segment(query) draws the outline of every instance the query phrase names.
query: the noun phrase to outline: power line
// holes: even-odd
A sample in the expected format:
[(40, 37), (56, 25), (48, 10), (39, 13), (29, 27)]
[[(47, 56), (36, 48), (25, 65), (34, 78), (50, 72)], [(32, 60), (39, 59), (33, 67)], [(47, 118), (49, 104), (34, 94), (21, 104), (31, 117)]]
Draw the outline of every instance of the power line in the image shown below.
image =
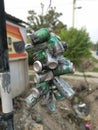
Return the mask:
[(79, 1), (84, 1), (82, 2), (86, 1), (90, 2), (94, 2), (98, 1), (98, 0), (76, 0)]

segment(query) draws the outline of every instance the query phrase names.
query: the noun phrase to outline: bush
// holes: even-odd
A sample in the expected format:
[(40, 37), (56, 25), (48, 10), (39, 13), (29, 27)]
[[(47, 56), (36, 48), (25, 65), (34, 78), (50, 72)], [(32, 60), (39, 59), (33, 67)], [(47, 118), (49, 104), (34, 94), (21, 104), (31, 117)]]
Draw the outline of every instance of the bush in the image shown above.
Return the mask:
[(83, 58), (87, 58), (88, 59), (91, 55), (90, 51), (91, 47), (91, 43), (89, 35), (86, 31), (86, 29), (83, 29), (83, 28), (79, 30), (78, 30), (74, 28), (70, 28), (69, 30), (61, 30), (60, 36), (63, 41), (67, 42), (68, 46), (68, 49), (64, 52), (64, 56), (68, 58), (76, 65), (78, 65), (82, 63), (82, 60)]
[(32, 53), (31, 52), (27, 52), (28, 54), (28, 63), (29, 65), (33, 65), (33, 60)]

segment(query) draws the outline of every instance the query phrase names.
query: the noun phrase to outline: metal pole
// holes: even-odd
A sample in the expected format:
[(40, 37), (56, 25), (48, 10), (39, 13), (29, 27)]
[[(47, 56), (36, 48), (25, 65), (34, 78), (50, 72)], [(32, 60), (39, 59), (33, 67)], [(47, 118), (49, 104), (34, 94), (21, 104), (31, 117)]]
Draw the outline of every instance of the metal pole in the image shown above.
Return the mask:
[(2, 114), (0, 116), (0, 126), (1, 124), (0, 129), (2, 125), (2, 130), (14, 130), (13, 119), (13, 111), (12, 96), (11, 92), (10, 79), (9, 61), (8, 58), (8, 48), (7, 41), (6, 26), (6, 20), (5, 15), (4, 4), (4, 0), (0, 0), (0, 91), (1, 95), (2, 109)]

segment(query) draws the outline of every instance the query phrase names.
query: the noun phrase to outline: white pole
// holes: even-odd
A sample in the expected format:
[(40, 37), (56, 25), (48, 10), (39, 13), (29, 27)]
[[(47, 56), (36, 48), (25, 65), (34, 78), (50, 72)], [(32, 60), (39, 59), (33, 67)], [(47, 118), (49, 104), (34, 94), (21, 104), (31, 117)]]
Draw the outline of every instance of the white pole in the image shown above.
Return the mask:
[(72, 17), (72, 27), (74, 27), (75, 21), (75, 6), (76, 0), (73, 0), (73, 9), (72, 14), (73, 12)]
[(2, 108), (3, 113), (9, 113), (13, 111), (12, 97), (11, 89), (10, 80), (10, 73), (8, 72), (4, 72), (6, 73), (0, 73), (0, 90), (1, 94)]

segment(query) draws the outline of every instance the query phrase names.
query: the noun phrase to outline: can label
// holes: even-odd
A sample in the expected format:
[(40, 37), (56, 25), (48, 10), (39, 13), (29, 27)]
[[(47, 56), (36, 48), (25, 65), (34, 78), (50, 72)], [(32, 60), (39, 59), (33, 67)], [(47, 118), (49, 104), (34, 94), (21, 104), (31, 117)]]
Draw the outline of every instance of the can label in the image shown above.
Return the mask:
[(65, 99), (65, 97), (58, 89), (54, 91), (53, 92), (54, 96), (57, 101)]
[(69, 98), (74, 97), (72, 96), (76, 93), (72, 90), (71, 86), (62, 79), (58, 77), (54, 77), (53, 82), (61, 93), (66, 97)]
[(26, 103), (30, 106), (31, 106), (36, 103), (36, 99), (34, 98), (32, 94), (30, 94), (26, 99)]

